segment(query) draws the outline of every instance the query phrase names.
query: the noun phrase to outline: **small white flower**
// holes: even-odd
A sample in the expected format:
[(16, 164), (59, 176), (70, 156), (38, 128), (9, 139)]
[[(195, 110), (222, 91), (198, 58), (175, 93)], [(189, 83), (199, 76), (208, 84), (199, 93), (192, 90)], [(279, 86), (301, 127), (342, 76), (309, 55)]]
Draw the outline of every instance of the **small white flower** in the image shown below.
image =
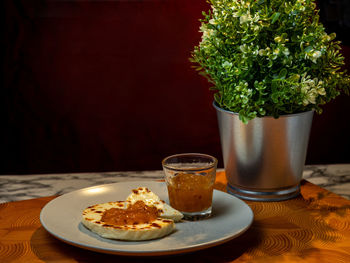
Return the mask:
[(303, 105), (305, 106), (311, 103), (312, 104), (316, 104), (316, 100), (319, 95), (323, 96), (326, 95), (326, 91), (324, 87), (323, 86), (323, 81), (319, 81), (318, 78), (310, 79), (311, 78), (305, 74), (307, 73), (305, 73), (302, 78), (300, 83), (301, 85), (301, 91), (305, 96), (303, 100)]
[(314, 92), (310, 92), (308, 97), (308, 101), (313, 104), (317, 103), (316, 102), (316, 97)]
[(254, 25), (256, 26), (253, 26), (253, 30), (255, 31), (259, 31), (260, 27), (258, 25)]
[(315, 61), (316, 60), (320, 57), (321, 57), (321, 52), (319, 51), (315, 51), (312, 53), (312, 57)]
[(209, 20), (209, 23), (213, 25), (216, 25), (217, 24), (215, 20), (213, 18)]
[(205, 41), (209, 39), (214, 35), (215, 35), (215, 31), (212, 29), (208, 29), (206, 25), (203, 24), (200, 28), (200, 32), (202, 32), (202, 42), (203, 40)]
[(247, 15), (242, 15), (240, 18), (240, 24), (246, 23), (252, 20), (251, 19), (251, 18), (249, 14)]
[(274, 38), (274, 41), (278, 43), (282, 42), (283, 40), (283, 38), (279, 36), (278, 36)]
[(324, 88), (322, 88), (324, 87), (320, 88), (317, 90), (318, 94), (323, 96), (326, 95), (326, 92)]
[(240, 16), (239, 15), (237, 12), (234, 12), (231, 14), (233, 18), (234, 16), (235, 18)]
[(231, 63), (227, 61), (226, 60), (223, 64), (222, 62), (222, 66), (225, 68), (232, 67), (232, 63)]
[(283, 54), (286, 56), (288, 56), (290, 53), (288, 48), (286, 48), (283, 50)]
[(307, 93), (308, 89), (309, 89), (307, 85), (302, 85), (301, 90), (302, 93)]
[(239, 47), (242, 53), (248, 53), (249, 52), (249, 48), (245, 45), (247, 44), (244, 44)]
[(317, 59), (321, 57), (322, 54), (321, 51), (312, 49), (313, 50), (309, 50), (311, 51), (305, 53), (305, 57), (306, 59), (310, 59), (313, 63), (317, 63)]
[(278, 55), (280, 53), (280, 49), (279, 48), (275, 48), (277, 49), (274, 49), (273, 53), (276, 55)]
[(307, 98), (304, 98), (303, 101), (303, 105), (306, 106), (310, 103), (309, 102)]

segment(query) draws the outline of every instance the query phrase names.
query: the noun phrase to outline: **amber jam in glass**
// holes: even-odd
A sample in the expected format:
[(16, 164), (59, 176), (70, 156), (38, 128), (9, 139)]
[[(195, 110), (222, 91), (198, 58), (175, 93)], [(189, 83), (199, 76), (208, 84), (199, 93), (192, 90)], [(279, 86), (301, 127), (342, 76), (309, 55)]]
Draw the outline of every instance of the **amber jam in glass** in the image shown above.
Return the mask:
[(213, 186), (214, 183), (213, 176), (209, 174), (199, 174), (179, 173), (172, 177), (172, 179), (168, 181), (168, 192), (170, 205), (174, 208), (180, 211), (185, 212), (196, 212), (205, 210), (211, 207), (212, 204)]
[(168, 191), (169, 202), (172, 207), (182, 212), (185, 220), (197, 220), (206, 218), (211, 215), (212, 209), (213, 188), (216, 175), (217, 159), (214, 157), (209, 155), (198, 153), (184, 153), (170, 156), (163, 159), (162, 164)]

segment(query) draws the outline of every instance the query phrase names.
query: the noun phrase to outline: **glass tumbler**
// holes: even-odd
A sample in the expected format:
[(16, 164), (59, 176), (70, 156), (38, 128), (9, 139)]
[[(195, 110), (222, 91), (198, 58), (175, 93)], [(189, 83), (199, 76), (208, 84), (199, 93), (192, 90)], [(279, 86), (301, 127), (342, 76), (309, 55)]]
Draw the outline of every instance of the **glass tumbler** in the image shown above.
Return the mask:
[(167, 186), (170, 205), (184, 214), (184, 219), (191, 220), (196, 220), (209, 217), (211, 215), (212, 207), (213, 189), (216, 177), (217, 159), (209, 155), (197, 153), (185, 153), (183, 154), (178, 154), (167, 157), (162, 161), (162, 164), (165, 175), (165, 179)]

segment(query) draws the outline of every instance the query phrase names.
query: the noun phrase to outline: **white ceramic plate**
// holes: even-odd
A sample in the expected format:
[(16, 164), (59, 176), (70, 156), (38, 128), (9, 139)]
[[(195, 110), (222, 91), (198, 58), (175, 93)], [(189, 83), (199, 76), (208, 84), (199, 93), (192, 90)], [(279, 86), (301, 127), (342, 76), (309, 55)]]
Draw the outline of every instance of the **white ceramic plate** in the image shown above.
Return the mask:
[(50, 201), (42, 210), (40, 216), (41, 223), (48, 232), (57, 238), (72, 245), (90, 250), (106, 253), (124, 255), (140, 256), (177, 254), (199, 250), (220, 244), (230, 240), (238, 236), (247, 230), (253, 221), (253, 213), (249, 206), (239, 199), (231, 195), (220, 191), (214, 190), (213, 201), (213, 213), (211, 217), (200, 221), (187, 221), (176, 223), (176, 230), (171, 234), (163, 238), (149, 241), (125, 241), (111, 240), (103, 238), (85, 228), (80, 222), (82, 211), (87, 207), (91, 205), (112, 201), (125, 200), (130, 193), (131, 189), (143, 186), (147, 187), (168, 203), (168, 196), (166, 186), (164, 182), (144, 181), (133, 181), (103, 185), (81, 189), (61, 196)]

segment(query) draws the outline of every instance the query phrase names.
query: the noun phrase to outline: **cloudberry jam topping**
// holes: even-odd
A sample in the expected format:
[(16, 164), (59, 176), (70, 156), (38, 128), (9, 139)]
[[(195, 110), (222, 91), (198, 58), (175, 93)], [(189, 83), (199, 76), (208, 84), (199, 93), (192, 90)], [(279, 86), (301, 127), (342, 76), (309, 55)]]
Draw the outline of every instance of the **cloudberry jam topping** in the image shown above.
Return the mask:
[(129, 206), (127, 209), (112, 208), (105, 211), (102, 216), (101, 221), (108, 224), (117, 225), (133, 225), (138, 224), (149, 223), (155, 220), (159, 216), (159, 212), (157, 208), (153, 206), (147, 206), (144, 202), (140, 200)]

